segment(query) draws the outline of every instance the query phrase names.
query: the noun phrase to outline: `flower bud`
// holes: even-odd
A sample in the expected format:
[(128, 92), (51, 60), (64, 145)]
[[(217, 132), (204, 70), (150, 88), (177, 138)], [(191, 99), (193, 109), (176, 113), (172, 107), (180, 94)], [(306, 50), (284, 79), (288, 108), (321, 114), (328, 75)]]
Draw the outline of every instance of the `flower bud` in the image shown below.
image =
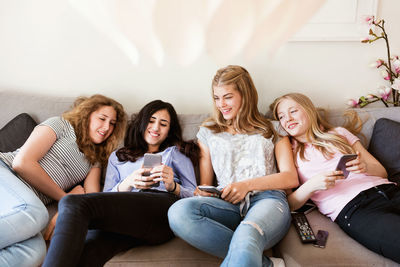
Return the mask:
[(358, 101), (357, 101), (353, 99), (349, 99), (347, 103), (347, 105), (353, 108), (357, 107), (358, 105)]
[(371, 94), (369, 94), (365, 97), (367, 100), (371, 100), (375, 98), (375, 95)]
[(378, 68), (383, 65), (384, 61), (381, 59), (379, 59), (369, 64), (369, 66), (375, 68), (375, 67)]
[(380, 87), (379, 88), (378, 93), (381, 98), (386, 101), (389, 97), (391, 92), (391, 88), (387, 86), (382, 86)]
[(390, 75), (386, 70), (382, 70), (381, 73), (382, 77), (386, 80), (390, 80)]

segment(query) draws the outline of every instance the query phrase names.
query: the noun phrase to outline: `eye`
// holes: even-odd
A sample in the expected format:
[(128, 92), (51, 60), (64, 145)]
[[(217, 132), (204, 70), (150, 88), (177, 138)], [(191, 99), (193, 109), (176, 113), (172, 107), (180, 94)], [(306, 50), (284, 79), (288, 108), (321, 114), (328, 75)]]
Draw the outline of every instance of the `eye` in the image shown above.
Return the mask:
[(105, 121), (105, 118), (103, 117), (98, 118), (103, 121)]
[(291, 112), (292, 114), (297, 112), (299, 110), (295, 109), (297, 110), (292, 110)]

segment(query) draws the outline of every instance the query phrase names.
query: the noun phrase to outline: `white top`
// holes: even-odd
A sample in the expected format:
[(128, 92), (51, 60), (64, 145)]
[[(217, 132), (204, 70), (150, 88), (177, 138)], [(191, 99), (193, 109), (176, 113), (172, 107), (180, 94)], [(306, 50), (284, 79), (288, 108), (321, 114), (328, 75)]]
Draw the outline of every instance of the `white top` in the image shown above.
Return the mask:
[(209, 148), (212, 164), (218, 183), (218, 187), (222, 188), (231, 183), (276, 173), (274, 150), (274, 144), (271, 138), (267, 139), (260, 134), (231, 134), (227, 132), (214, 133), (209, 129), (205, 127), (200, 127), (197, 137), (200, 142)]

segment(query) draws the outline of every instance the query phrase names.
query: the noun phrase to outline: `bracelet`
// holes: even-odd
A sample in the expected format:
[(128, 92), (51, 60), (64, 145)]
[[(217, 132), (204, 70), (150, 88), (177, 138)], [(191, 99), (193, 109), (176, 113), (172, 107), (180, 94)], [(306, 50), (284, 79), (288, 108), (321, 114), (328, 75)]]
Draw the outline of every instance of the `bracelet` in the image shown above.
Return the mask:
[(167, 191), (171, 193), (175, 192), (175, 191), (177, 187), (177, 184), (174, 180), (174, 186), (173, 190), (169, 191)]

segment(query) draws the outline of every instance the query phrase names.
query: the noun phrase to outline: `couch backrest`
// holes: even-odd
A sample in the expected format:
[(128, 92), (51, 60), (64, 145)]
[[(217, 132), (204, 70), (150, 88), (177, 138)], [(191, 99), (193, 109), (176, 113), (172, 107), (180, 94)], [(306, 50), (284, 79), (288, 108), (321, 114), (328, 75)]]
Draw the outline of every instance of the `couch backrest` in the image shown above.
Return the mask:
[[(58, 116), (71, 107), (75, 98), (69, 97), (50, 96), (29, 94), (21, 92), (0, 91), (0, 99), (1, 103), (0, 108), (0, 128), (2, 128), (6, 123), (19, 114), (25, 112), (31, 115), (37, 122), (41, 122), (52, 116)], [(400, 107), (384, 108), (372, 108), (356, 109), (361, 118), (364, 122), (362, 133), (366, 138), (365, 146), (368, 147), (372, 133), (373, 127), (377, 119), (384, 117), (400, 122)], [(179, 114), (179, 119), (181, 123), (183, 132), (183, 136), (185, 140), (194, 139), (201, 123), (210, 115), (203, 112), (203, 114)], [(340, 126), (344, 124), (343, 110), (328, 110), (327, 115), (328, 121), (334, 125)], [(128, 115), (134, 111), (127, 110)]]

